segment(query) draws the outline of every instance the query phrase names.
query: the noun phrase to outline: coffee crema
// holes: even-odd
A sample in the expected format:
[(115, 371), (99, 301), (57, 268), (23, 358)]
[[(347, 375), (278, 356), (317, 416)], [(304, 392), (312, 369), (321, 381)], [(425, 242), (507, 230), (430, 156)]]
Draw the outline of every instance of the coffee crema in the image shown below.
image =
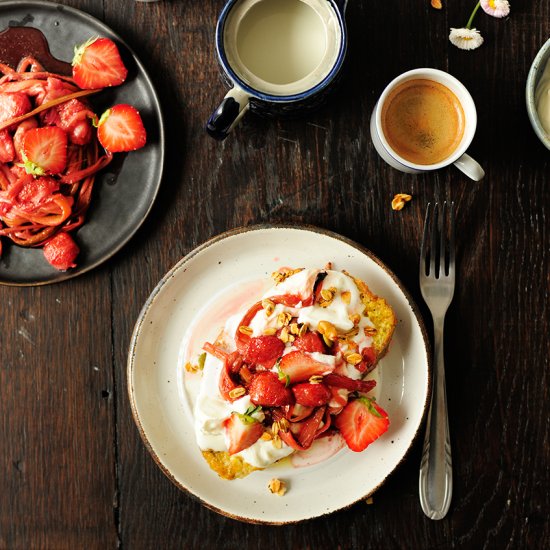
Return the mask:
[(400, 157), (414, 164), (425, 165), (437, 164), (450, 156), (459, 146), (464, 134), (465, 116), (461, 103), (451, 90), (438, 82), (427, 79), (413, 79), (402, 83), (392, 90), (386, 99), (382, 108), (382, 131), (389, 145)]

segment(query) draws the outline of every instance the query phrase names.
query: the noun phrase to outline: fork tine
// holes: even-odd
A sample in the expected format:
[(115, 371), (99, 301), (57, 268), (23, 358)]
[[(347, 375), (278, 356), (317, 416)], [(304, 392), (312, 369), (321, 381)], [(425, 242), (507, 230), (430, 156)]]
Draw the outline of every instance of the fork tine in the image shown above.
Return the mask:
[(424, 226), (420, 252), (420, 276), (426, 276), (426, 243), (428, 231), (428, 224), (430, 212), (431, 203), (428, 203), (427, 206), (424, 221)]
[(439, 277), (447, 276), (448, 272), (446, 268), (446, 245), (447, 241), (446, 234), (446, 222), (448, 213), (447, 212), (448, 209), (446, 200), (444, 201), (442, 207), (441, 214), (439, 222), (440, 256), (439, 263)]
[(455, 263), (455, 211), (454, 202), (451, 202), (450, 211), (450, 230), (449, 253), (449, 274), (454, 271)]
[(440, 210), (439, 203), (436, 202), (434, 206), (431, 228), (430, 260), (428, 273), (432, 276), (437, 278), (438, 274), (435, 269), (436, 268), (435, 259), (436, 261), (437, 241), (437, 226), (440, 221)]

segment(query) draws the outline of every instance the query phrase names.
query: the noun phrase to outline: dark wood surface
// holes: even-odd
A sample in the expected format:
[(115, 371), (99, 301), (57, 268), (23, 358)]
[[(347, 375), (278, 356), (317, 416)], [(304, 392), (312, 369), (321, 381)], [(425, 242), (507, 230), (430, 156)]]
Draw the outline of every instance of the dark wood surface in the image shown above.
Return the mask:
[[(249, 114), (234, 134), (222, 144), (212, 141), (202, 129), (206, 118), (224, 94), (215, 57), (213, 34), (222, 0), (138, 2), (128, 1), (73, 0), (64, 2), (102, 19), (128, 42), (151, 73), (166, 116), (168, 147), (162, 189), (148, 219), (128, 245), (101, 268), (65, 283), (35, 288), (0, 287), (0, 549), (46, 548), (252, 548), (546, 548), (550, 547), (548, 360), (549, 327), (548, 282), (550, 153), (537, 139), (528, 122), (523, 90), (531, 61), (550, 33), (550, 4), (545, 0), (513, 3), (511, 18), (499, 21), (479, 12), (476, 23), (487, 41), (479, 50), (464, 53), (447, 43), (448, 27), (464, 25), (474, 2), (445, 0), (443, 11), (434, 11), (427, 0), (393, 2), (351, 0), (348, 9), (350, 48), (341, 83), (325, 107), (303, 119), (270, 121)], [(417, 492), (421, 441), (417, 441), (407, 459), (374, 496), (374, 504), (361, 503), (325, 518), (283, 527), (248, 525), (215, 514), (172, 485), (151, 459), (132, 420), (126, 389), (125, 367), (130, 336), (140, 308), (162, 275), (185, 254), (214, 235), (237, 226), (270, 222), (303, 222), (336, 231), (369, 248), (395, 270), (427, 316), (417, 282), (419, 242), (425, 203), (434, 199), (456, 202), (459, 270), (456, 296), (447, 317), (447, 376), (454, 473), (454, 496), (448, 517), (436, 523), (424, 517)], [(399, 73), (421, 65), (448, 70), (467, 85), (478, 107), (479, 127), (470, 151), (487, 170), (485, 181), (474, 184), (454, 168), (418, 176), (405, 175), (386, 166), (373, 149), (368, 128), (369, 115), (384, 86)], [(391, 197), (398, 192), (412, 193), (413, 200), (400, 214), (390, 210)]]

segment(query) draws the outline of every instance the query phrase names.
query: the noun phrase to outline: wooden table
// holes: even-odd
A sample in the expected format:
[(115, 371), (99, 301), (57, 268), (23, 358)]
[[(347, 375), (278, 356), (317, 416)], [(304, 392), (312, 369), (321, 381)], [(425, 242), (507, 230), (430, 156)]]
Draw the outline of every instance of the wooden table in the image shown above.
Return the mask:
[[(166, 115), (168, 146), (165, 175), (157, 201), (140, 231), (121, 252), (93, 272), (60, 284), (30, 288), (0, 287), (0, 548), (207, 548), (542, 548), (550, 545), (548, 361), (549, 323), (548, 282), (550, 154), (537, 139), (527, 120), (523, 88), (531, 61), (550, 33), (550, 4), (543, 0), (513, 4), (511, 18), (498, 21), (479, 12), (476, 22), (487, 42), (476, 52), (459, 51), (447, 42), (449, 27), (464, 25), (473, 2), (446, 2), (442, 12), (431, 9), (428, 1), (350, 1), (348, 9), (350, 48), (341, 83), (326, 106), (303, 120), (266, 120), (250, 114), (227, 141), (216, 143), (203, 132), (204, 122), (225, 91), (216, 64), (213, 35), (222, 0), (138, 2), (130, 1), (73, 0), (62, 3), (82, 9), (107, 23), (128, 42), (151, 73)], [(219, 516), (176, 488), (157, 468), (141, 441), (132, 419), (126, 388), (126, 359), (131, 333), (140, 308), (162, 275), (186, 253), (216, 234), (243, 225), (274, 222), (308, 223), (333, 230), (369, 248), (396, 271), (429, 320), (417, 282), (419, 242), (426, 203), (433, 200), (455, 200), (458, 212), (458, 286), (447, 320), (447, 382), (454, 468), (454, 499), (447, 518), (434, 523), (422, 514), (418, 497), (419, 440), (405, 461), (374, 496), (374, 504), (361, 503), (328, 517), (283, 527), (250, 525)], [(423, 65), (450, 71), (467, 85), (478, 107), (479, 125), (471, 150), (488, 172), (484, 182), (474, 184), (454, 168), (419, 176), (404, 175), (388, 167), (374, 152), (368, 128), (369, 116), (382, 89), (396, 74)], [(413, 201), (399, 214), (391, 210), (390, 200), (399, 191), (413, 194)]]

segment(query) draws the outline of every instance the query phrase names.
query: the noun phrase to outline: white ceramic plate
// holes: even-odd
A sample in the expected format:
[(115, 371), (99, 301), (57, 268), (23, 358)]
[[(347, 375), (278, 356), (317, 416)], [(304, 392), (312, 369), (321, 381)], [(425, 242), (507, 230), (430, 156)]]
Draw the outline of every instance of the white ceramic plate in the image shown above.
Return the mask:
[[(312, 227), (280, 226), (255, 226), (225, 233), (200, 246), (185, 257), (161, 280), (143, 307), (133, 333), (128, 360), (128, 388), (134, 418), (144, 442), (158, 465), (175, 484), (200, 499), (203, 504), (218, 512), (244, 521), (279, 524), (314, 518), (346, 507), (374, 492), (403, 459), (419, 430), (428, 402), (430, 390), (430, 370), (429, 347), (424, 327), (412, 299), (389, 269), (371, 253), (339, 235)], [(280, 266), (307, 267), (323, 267), (330, 260), (336, 269), (345, 269), (364, 280), (375, 293), (385, 298), (395, 310), (398, 322), (390, 348), (378, 367), (377, 400), (389, 414), (391, 424), (387, 433), (361, 453), (354, 453), (345, 448), (324, 462), (304, 468), (292, 468), (289, 464), (255, 472), (241, 480), (228, 481), (220, 478), (209, 468), (195, 442), (193, 423), (184, 394), (179, 356), (182, 339), (205, 305), (224, 288), (231, 289), (240, 282), (269, 279), (271, 273)], [(290, 488), (283, 497), (271, 494), (266, 486), (273, 477), (285, 480)], [(246, 301), (251, 303), (259, 297), (251, 294)]]

